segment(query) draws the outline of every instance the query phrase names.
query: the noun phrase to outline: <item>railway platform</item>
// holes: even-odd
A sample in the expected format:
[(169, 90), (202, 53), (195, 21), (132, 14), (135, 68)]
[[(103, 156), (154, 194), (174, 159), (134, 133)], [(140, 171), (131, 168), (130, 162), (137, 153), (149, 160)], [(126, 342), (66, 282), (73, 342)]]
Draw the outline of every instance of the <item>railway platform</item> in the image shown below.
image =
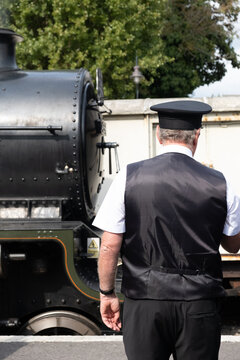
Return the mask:
[[(77, 360), (127, 360), (124, 351), (122, 340), (122, 336), (37, 336), (0, 336), (0, 360)], [(240, 346), (240, 336), (222, 336), (222, 342), (219, 360), (239, 360)]]

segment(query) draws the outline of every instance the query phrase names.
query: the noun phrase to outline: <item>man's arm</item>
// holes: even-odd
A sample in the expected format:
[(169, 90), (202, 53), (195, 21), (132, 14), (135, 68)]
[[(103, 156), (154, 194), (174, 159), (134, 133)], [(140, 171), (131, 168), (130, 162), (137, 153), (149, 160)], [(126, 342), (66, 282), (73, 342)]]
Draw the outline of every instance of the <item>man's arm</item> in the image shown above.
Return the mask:
[(236, 193), (229, 179), (226, 179), (226, 188), (227, 210), (227, 214), (226, 219), (223, 230), (223, 234), (221, 242), (222, 247), (227, 251), (231, 253), (237, 253), (240, 248), (240, 197)]
[(222, 247), (227, 251), (230, 253), (236, 253), (239, 251), (240, 247), (240, 233), (237, 234), (233, 236), (231, 236), (223, 235), (223, 237), (221, 243)]
[[(115, 278), (119, 254), (121, 248), (123, 236), (122, 234), (111, 233), (105, 231), (102, 237), (100, 252), (98, 263), (99, 285), (101, 290), (106, 291), (110, 290), (114, 288)], [(121, 327), (120, 314), (120, 305), (119, 300), (115, 293), (109, 295), (100, 294), (100, 301), (101, 299), (100, 310), (102, 319), (106, 326), (107, 326), (115, 331), (120, 331)]]

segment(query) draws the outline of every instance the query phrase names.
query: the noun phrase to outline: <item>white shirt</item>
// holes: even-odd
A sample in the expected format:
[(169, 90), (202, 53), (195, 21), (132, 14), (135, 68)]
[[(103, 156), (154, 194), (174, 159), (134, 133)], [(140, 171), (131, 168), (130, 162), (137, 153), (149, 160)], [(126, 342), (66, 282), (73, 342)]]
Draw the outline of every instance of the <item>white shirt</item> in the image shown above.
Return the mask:
[[(126, 231), (125, 222), (125, 208), (124, 199), (126, 183), (126, 166), (116, 176), (108, 191), (93, 223), (93, 225), (105, 231), (115, 233), (123, 233)], [(240, 198), (235, 194), (229, 181), (226, 178), (227, 190), (227, 215), (223, 231), (224, 235), (230, 236), (237, 235), (240, 231)], [(162, 146), (160, 154), (171, 152), (181, 153), (186, 155), (192, 157), (192, 153), (190, 149), (184, 146), (172, 144), (170, 145)]]

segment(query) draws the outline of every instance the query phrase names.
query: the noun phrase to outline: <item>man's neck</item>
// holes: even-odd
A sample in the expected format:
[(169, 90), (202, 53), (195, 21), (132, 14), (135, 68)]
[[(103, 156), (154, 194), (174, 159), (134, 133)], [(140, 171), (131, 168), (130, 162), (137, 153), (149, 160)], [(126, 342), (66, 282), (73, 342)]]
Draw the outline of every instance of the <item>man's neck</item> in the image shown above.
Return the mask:
[(192, 153), (193, 154), (194, 154), (193, 151), (192, 147), (184, 143), (179, 142), (167, 141), (163, 144), (161, 145), (166, 146), (171, 145), (182, 146), (188, 148)]

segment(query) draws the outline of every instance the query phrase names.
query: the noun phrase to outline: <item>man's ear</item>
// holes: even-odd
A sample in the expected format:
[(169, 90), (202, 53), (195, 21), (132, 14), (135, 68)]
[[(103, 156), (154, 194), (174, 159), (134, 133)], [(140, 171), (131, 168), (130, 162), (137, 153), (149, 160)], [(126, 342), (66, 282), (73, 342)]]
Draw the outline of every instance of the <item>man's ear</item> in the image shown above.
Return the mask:
[(194, 140), (193, 141), (193, 147), (192, 151), (193, 155), (195, 154), (198, 142), (199, 137), (200, 135), (200, 131), (201, 129), (199, 128), (196, 133), (195, 136)]
[(196, 133), (194, 141), (196, 145), (197, 145), (200, 134), (201, 129), (199, 128)]
[(162, 143), (162, 142), (160, 138), (160, 128), (158, 124), (156, 130), (156, 135), (158, 140), (161, 145)]

